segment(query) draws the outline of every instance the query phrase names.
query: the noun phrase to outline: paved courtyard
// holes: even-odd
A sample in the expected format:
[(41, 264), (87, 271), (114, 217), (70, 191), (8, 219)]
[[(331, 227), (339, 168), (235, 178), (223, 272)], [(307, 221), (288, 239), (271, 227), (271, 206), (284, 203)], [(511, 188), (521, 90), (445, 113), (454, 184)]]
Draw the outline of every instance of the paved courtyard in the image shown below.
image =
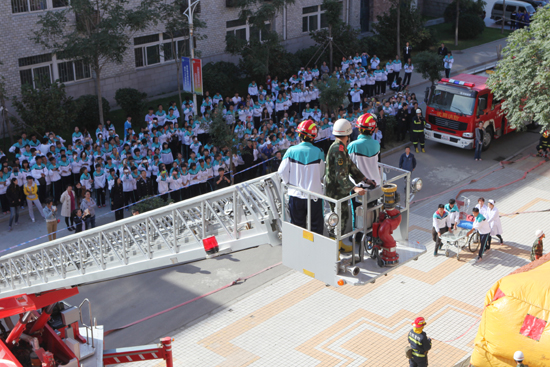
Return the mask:
[[(474, 254), (464, 250), (458, 261), (455, 256), (447, 258), (441, 250), (439, 257), (434, 257), (430, 230), (432, 221), (431, 217), (438, 203), (445, 203), (462, 189), (484, 189), (498, 187), (523, 177), (526, 171), (538, 165), (525, 179), (490, 192), (465, 192), (474, 205), (479, 196), (495, 200), (501, 215), (519, 212), (543, 210), (550, 207), (550, 163), (542, 163), (543, 159), (522, 154), (514, 158), (518, 162), (485, 172), (485, 176), (476, 182), (414, 205), (410, 222), (410, 239), (426, 246), (428, 250), (419, 260), (397, 268), (372, 284), (357, 287), (349, 286), (335, 288), (297, 272), (288, 273), (232, 305), (195, 324), (173, 332), (175, 366), (370, 366), (408, 366), (404, 351), (412, 320), (418, 316), (426, 317), (428, 325), (425, 330), (434, 341), (429, 356), (430, 366), (453, 366), (469, 357), (482, 311), (485, 293), (495, 281), (529, 262), (530, 248), (537, 228), (549, 231), (550, 213), (530, 213), (502, 216), (504, 245), (493, 243), (491, 249), (480, 263), (474, 263)], [(144, 366), (162, 365), (157, 360), (140, 364)]]

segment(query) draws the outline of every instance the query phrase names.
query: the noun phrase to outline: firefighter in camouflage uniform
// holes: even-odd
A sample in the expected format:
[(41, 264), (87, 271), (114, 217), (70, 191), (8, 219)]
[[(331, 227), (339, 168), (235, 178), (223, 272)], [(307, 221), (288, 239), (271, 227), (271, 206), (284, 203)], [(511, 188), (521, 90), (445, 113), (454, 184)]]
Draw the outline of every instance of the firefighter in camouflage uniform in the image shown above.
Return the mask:
[[(347, 147), (352, 130), (351, 123), (344, 119), (338, 119), (333, 126), (333, 134), (336, 138), (334, 142), (329, 149), (326, 160), (325, 189), (326, 196), (336, 199), (341, 199), (350, 195), (351, 190), (363, 196), (365, 193), (365, 189), (352, 183), (349, 177), (350, 175), (356, 183), (363, 181), (370, 185), (374, 183), (366, 178), (352, 161), (348, 154)], [(339, 223), (341, 229), (339, 234), (344, 234), (349, 216), (348, 209), (348, 201), (341, 204), (341, 211)], [(351, 245), (346, 245), (340, 240), (340, 250), (344, 252), (350, 252), (352, 249)], [(335, 237), (334, 229), (329, 229), (330, 236)], [(330, 204), (332, 212), (335, 210), (335, 204)]]

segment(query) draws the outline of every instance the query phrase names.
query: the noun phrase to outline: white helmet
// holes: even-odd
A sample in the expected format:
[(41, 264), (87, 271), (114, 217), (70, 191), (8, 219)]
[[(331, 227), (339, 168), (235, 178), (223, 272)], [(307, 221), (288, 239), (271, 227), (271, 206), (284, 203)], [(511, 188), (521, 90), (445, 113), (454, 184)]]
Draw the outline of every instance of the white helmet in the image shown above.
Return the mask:
[(524, 356), (522, 352), (521, 351), (517, 351), (514, 353), (514, 357), (513, 357), (516, 362), (522, 362), (524, 360)]
[(334, 123), (333, 128), (333, 135), (336, 136), (348, 136), (352, 134), (352, 126), (350, 122), (348, 120), (344, 119), (339, 119)]
[(417, 109), (416, 112), (417, 113), (422, 113), (422, 110), (421, 109)]

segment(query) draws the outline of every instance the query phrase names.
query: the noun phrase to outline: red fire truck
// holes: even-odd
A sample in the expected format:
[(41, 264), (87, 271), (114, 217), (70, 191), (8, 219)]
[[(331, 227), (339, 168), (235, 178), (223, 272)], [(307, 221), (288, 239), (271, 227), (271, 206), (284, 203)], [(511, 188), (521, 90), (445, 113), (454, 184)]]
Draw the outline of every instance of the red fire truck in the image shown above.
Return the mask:
[(426, 118), (425, 139), (434, 141), (466, 149), (474, 149), (475, 128), (478, 122), (483, 121), (486, 133), (484, 137), (483, 150), (488, 149), (493, 139), (515, 130), (508, 126), (507, 120), (501, 108), (501, 101), (496, 99), (491, 91), (486, 85), (487, 77), (479, 75), (460, 74), (450, 79), (444, 78), (439, 81), (430, 95), (426, 112)]

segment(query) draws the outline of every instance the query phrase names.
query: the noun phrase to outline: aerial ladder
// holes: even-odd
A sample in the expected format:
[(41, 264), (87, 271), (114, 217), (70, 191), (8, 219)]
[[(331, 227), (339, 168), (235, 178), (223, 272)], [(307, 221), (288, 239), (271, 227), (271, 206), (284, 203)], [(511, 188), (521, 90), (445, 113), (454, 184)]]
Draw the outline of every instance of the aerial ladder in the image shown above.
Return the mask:
[[(33, 358), (44, 366), (100, 366), (161, 357), (171, 367), (170, 338), (163, 338), (159, 344), (103, 352), (103, 330), (93, 318), (89, 300), (77, 307), (66, 304), (63, 300), (77, 294), (79, 285), (94, 283), (160, 268), (209, 258), (266, 244), (283, 246), (283, 264), (334, 286), (366, 284), (387, 273), (391, 268), (417, 258), (426, 248), (408, 243), (408, 217), (410, 192), (422, 188), (418, 180), (411, 183), (410, 173), (380, 163), (380, 168), (386, 172), (398, 170), (396, 175), (363, 197), (364, 204), (355, 210), (357, 224), (350, 230), (336, 235), (334, 239), (313, 233), (307, 228), (300, 228), (288, 222), (288, 185), (284, 185), (275, 173), (118, 221), (5, 255), (0, 258), (0, 315), (9, 330), (0, 330), (0, 354), (18, 366), (27, 366)], [(334, 225), (335, 218), (341, 215), (340, 203), (356, 197), (356, 194), (341, 200), (335, 200), (322, 196), (328, 226)], [(354, 246), (353, 254), (338, 256), (338, 241), (351, 239)], [(380, 234), (385, 219), (396, 239), (391, 249)], [(401, 205), (393, 183), (405, 179), (405, 202)], [(336, 204), (334, 213), (330, 211), (329, 202)], [(11, 316), (19, 316), (15, 325)], [(360, 232), (363, 237), (355, 239)]]

